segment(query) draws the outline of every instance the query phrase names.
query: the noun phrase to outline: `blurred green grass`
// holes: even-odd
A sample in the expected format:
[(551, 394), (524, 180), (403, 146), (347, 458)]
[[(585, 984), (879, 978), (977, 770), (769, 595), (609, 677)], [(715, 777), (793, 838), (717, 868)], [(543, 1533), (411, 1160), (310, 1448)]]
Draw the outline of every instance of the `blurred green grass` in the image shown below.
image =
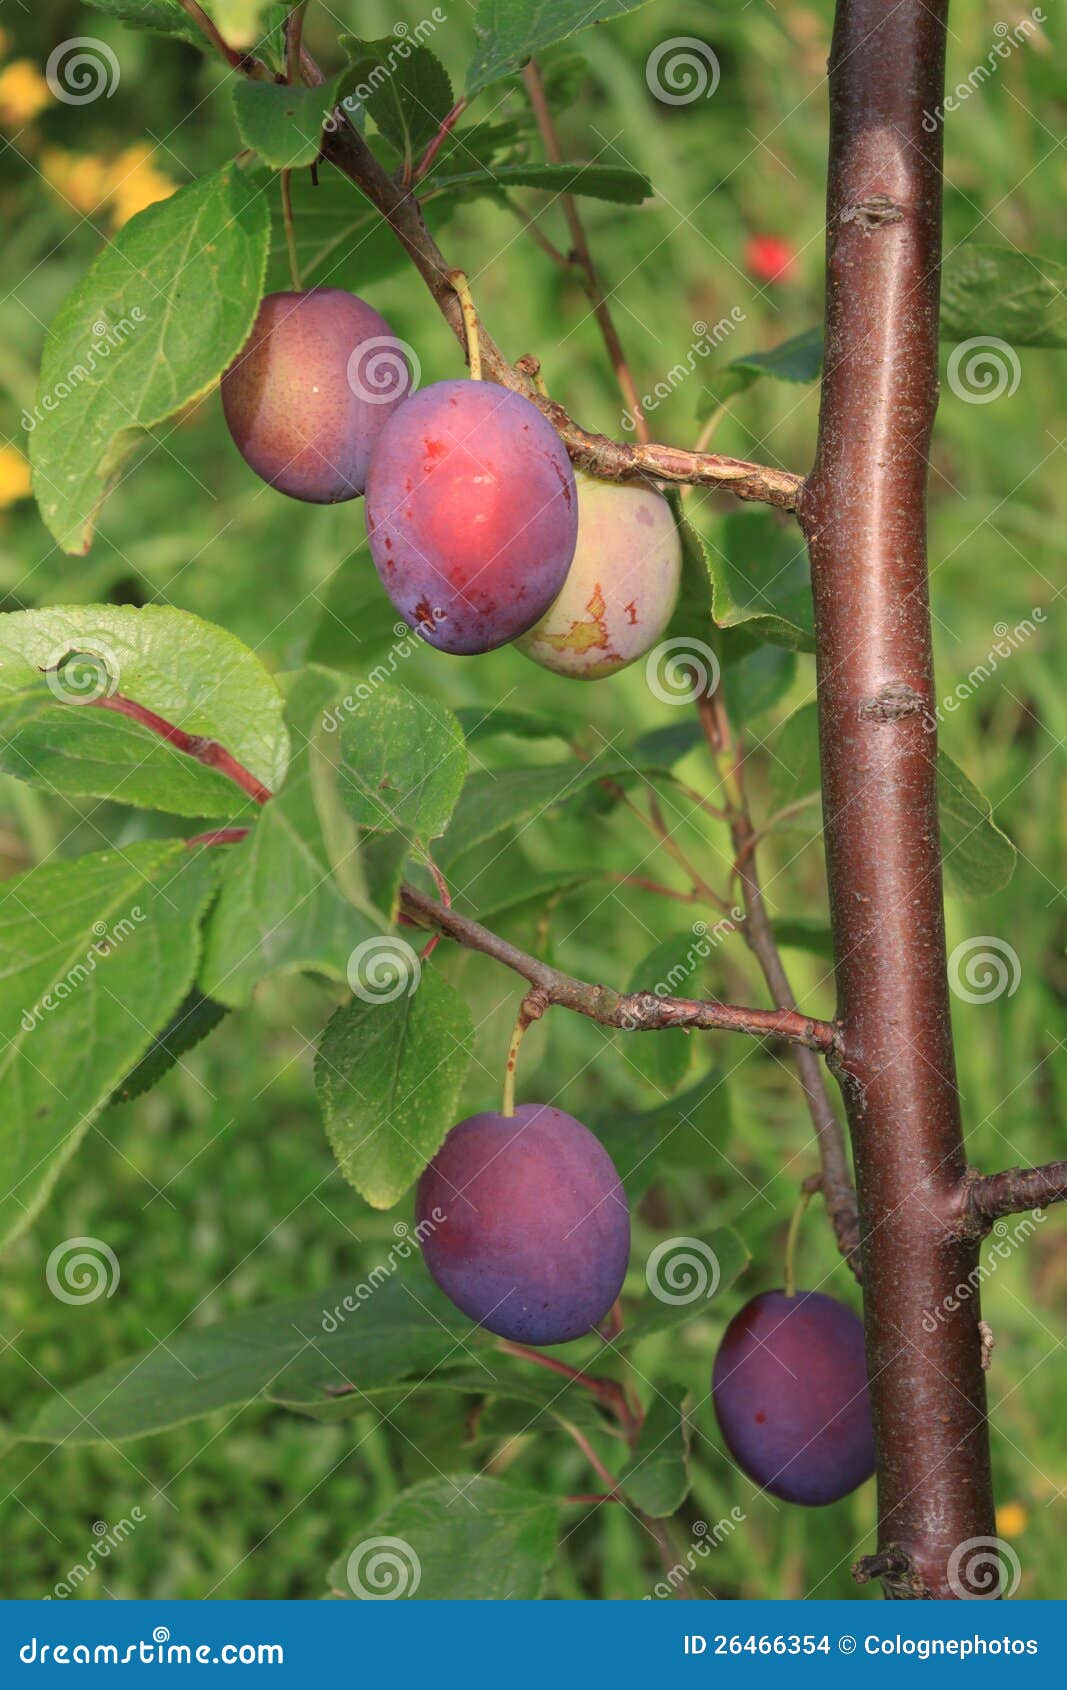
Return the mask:
[[(103, 1116), (34, 1226), (9, 1255), (0, 1296), (0, 1415), (11, 1440), (42, 1396), (195, 1323), (348, 1276), (382, 1257), (396, 1217), (371, 1214), (335, 1172), (311, 1093), (312, 1044), (335, 994), (310, 982), (272, 982), (146, 1099)], [(1064, 522), (1062, 355), (1022, 351), (1019, 390), (986, 408), (943, 392), (931, 486), (931, 568), (939, 689), (943, 696), (989, 652), (998, 628), (1044, 607), (1048, 620), (946, 721), (945, 744), (988, 795), (1021, 853), (1014, 883), (993, 897), (949, 907), (950, 945), (982, 932), (1008, 940), (1021, 959), (1019, 990), (988, 1005), (953, 1004), (971, 1159), (989, 1168), (1063, 1154), (1065, 709), (1055, 640)], [(560, 117), (567, 151), (646, 169), (658, 194), (638, 212), (590, 203), (585, 220), (641, 390), (648, 391), (690, 350), (693, 323), (745, 312), (719, 359), (771, 345), (817, 321), (821, 307), (828, 4), (734, 7), (660, 2), (577, 40), (591, 67), (581, 100)], [(495, 1464), (558, 1492), (588, 1488), (580, 1455), (559, 1431), (467, 1443), (461, 1417), (414, 1403), (387, 1429), (363, 1420), (324, 1427), (257, 1406), (115, 1449), (6, 1444), (0, 1476), (5, 1596), (44, 1596), (89, 1552), (96, 1520), (114, 1524), (139, 1506), (148, 1518), (79, 1590), (88, 1596), (317, 1596), (326, 1568), (399, 1488), (428, 1472)], [(0, 511), (0, 591), (5, 606), (156, 596), (228, 626), (279, 670), (298, 664), (322, 619), (326, 581), (363, 540), (359, 506), (309, 512), (258, 486), (229, 445), (213, 395), (161, 434), (110, 501), (88, 559), (61, 558), (28, 502)], [(696, 1167), (669, 1166), (640, 1210), (632, 1279), (658, 1236), (733, 1224), (754, 1258), (744, 1279), (677, 1338), (649, 1340), (637, 1361), (646, 1378), (682, 1378), (694, 1391), (694, 1490), (678, 1528), (747, 1516), (700, 1567), (716, 1596), (857, 1596), (848, 1563), (871, 1545), (873, 1487), (824, 1514), (788, 1510), (754, 1493), (723, 1455), (706, 1395), (715, 1339), (741, 1300), (779, 1279), (784, 1232), (799, 1179), (814, 1167), (808, 1125), (792, 1075), (776, 1058), (724, 1040), (695, 1059), (729, 1074), (730, 1115)], [(5, 132), (0, 318), (0, 425), (19, 444), (45, 325), (97, 250), (108, 222), (76, 215), (40, 178), (40, 145), (106, 157), (143, 138), (156, 146), (152, 163), (179, 183), (228, 157), (236, 145), (218, 70), (190, 50), (122, 29), (83, 7), (49, 0), (4, 22), (6, 58), (44, 63), (54, 43), (80, 31), (107, 39), (123, 68), (115, 98), (78, 109), (54, 107)], [(1057, 1556), (1067, 1472), (1060, 1407), (1067, 1380), (1061, 1329), (1067, 1273), (1062, 1216), (1053, 1215), (987, 1282), (982, 1301), (998, 1341), (990, 1380), (1001, 1525), (1022, 1558), (1021, 1596), (1061, 1595)], [(946, 244), (978, 238), (1064, 259), (1056, 218), (1067, 184), (1055, 59), (1066, 43), (1058, 14), (1042, 47), (1018, 50), (948, 124)], [(551, 388), (585, 424), (619, 435), (621, 410), (584, 296), (496, 208), (478, 204), (457, 216), (443, 243), (469, 270), (479, 307), (510, 353), (538, 352)], [(421, 651), (405, 663), (405, 681), (458, 705), (514, 704), (607, 736), (663, 725), (666, 713), (633, 673), (576, 694), (511, 651), (454, 663)], [(530, 1033), (519, 1083), (532, 1096), (544, 1072), (572, 1112), (592, 1119), (658, 1100), (616, 1037), (561, 1015)], [(689, 912), (601, 886), (553, 910), (546, 936), (561, 963), (596, 978), (609, 957), (621, 983), (661, 933), (687, 927)], [(3, 870), (129, 838), (153, 823), (106, 806), (74, 811), (7, 784), (0, 791)], [(638, 1598), (653, 1586), (659, 1564), (619, 1509), (571, 1523), (548, 1594)], [(732, 405), (715, 435), (715, 448), (803, 470), (812, 457), (817, 390), (764, 381)], [(564, 815), (523, 835), (526, 860), (539, 869), (583, 863), (624, 874), (647, 856), (648, 837), (619, 810), (603, 820)], [(477, 957), (452, 964), (480, 1027), (469, 1107), (490, 1103), (518, 994), (513, 980)], [(715, 98), (672, 109), (650, 99), (643, 67), (657, 42), (687, 33), (711, 42), (722, 66)], [(107, 1238), (123, 1267), (112, 1299), (69, 1308), (47, 1294), (43, 1266), (54, 1243), (77, 1234)], [(817, 916), (826, 908), (820, 854), (811, 832), (789, 831), (767, 842), (764, 879), (779, 914)], [(455, 346), (411, 274), (367, 290), (422, 358), (424, 381), (459, 372)], [(950, 85), (988, 53), (999, 11), (983, 3), (953, 12)], [(708, 366), (703, 362), (652, 415), (656, 438), (691, 443)], [(850, 1298), (849, 1282), (817, 1208), (803, 1232), (803, 1278)], [(705, 990), (763, 1001), (761, 985), (737, 941), (713, 951), (700, 980)], [(761, 287), (744, 270), (744, 242), (753, 232), (785, 236), (799, 252), (789, 279)], [(338, 0), (333, 13), (368, 36), (420, 18), (418, 5)], [(822, 1014), (833, 1004), (824, 963), (795, 951), (786, 956), (803, 1003)], [(467, 22), (450, 20), (432, 42), (458, 77), (470, 47)], [(684, 833), (722, 879), (726, 842), (707, 819)], [(313, 5), (308, 38), (330, 63), (330, 19)], [(725, 501), (696, 494), (690, 514), (711, 532)], [(788, 704), (813, 695), (813, 662), (802, 658)], [(507, 925), (526, 946), (546, 937), (526, 916)], [(695, 787), (709, 778), (697, 753), (680, 772)], [(515, 751), (504, 741), (482, 749), (494, 761)]]

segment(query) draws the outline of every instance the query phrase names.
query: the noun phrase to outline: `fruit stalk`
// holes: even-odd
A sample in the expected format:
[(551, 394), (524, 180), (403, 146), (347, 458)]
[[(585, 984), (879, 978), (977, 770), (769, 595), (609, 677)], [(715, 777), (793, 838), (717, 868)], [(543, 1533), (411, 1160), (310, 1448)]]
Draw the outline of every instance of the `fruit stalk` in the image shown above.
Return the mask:
[(922, 117), (942, 105), (947, 0), (839, 0), (831, 51), (826, 348), (817, 458), (797, 511), (810, 548), (815, 612), (825, 832), (841, 1033), (832, 1063), (842, 1088), (852, 1136), (861, 1219), (867, 1350), (878, 1454), (880, 1572), (889, 1596), (950, 1598), (962, 1594), (949, 1566), (961, 1545), (995, 1532), (978, 1296), (955, 1298), (959, 1283), (976, 1285), (976, 1241), (960, 1236), (959, 1216), (967, 1181), (949, 1014), (935, 765), (936, 744), (925, 526), (928, 449), (936, 409), (941, 213), (941, 133), (929, 133)]

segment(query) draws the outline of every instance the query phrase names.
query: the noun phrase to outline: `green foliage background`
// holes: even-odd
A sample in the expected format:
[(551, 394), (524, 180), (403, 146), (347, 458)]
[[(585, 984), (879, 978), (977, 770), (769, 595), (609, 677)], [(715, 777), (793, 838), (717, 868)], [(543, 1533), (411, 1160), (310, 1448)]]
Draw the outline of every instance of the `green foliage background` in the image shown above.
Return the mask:
[[(119, 1446), (49, 1447), (15, 1440), (44, 1398), (191, 1325), (362, 1275), (390, 1250), (398, 1216), (371, 1211), (337, 1172), (312, 1090), (313, 1043), (340, 990), (295, 976), (269, 982), (150, 1094), (104, 1114), (5, 1263), (0, 1304), (4, 1596), (44, 1596), (89, 1551), (94, 1526), (143, 1510), (148, 1520), (80, 1589), (91, 1596), (318, 1596), (328, 1569), (408, 1484), (448, 1471), (507, 1473), (534, 1490), (586, 1491), (591, 1479), (578, 1450), (554, 1424), (524, 1434), (522, 1417), (470, 1431), (463, 1401), (411, 1400), (382, 1425), (369, 1416), (325, 1425), (258, 1405)], [(821, 307), (828, 0), (742, 7), (656, 2), (577, 39), (586, 64), (560, 117), (568, 155), (645, 171), (656, 195), (638, 209), (585, 201), (587, 228), (642, 392), (688, 358), (698, 322), (716, 324), (738, 306), (746, 319), (652, 414), (655, 438), (691, 444), (728, 359), (773, 346), (817, 322)], [(1062, 885), (1067, 715), (1055, 641), (1066, 499), (1062, 354), (1022, 349), (1018, 391), (984, 407), (943, 391), (931, 481), (932, 595), (941, 696), (985, 659), (999, 631), (1044, 608), (1047, 621), (945, 720), (944, 745), (985, 793), (1020, 851), (1015, 880), (1002, 892), (949, 907), (950, 946), (981, 932), (1008, 940), (1021, 961), (1019, 989), (987, 1005), (953, 1004), (971, 1159), (990, 1168), (1063, 1154), (1065, 914)], [(259, 485), (228, 442), (215, 393), (163, 424), (110, 500), (88, 556), (63, 556), (27, 500), (0, 513), (0, 591), (5, 611), (76, 602), (167, 603), (223, 625), (281, 673), (308, 659), (358, 669), (360, 631), (345, 622), (363, 529), (361, 507), (304, 508)], [(873, 1486), (823, 1514), (788, 1509), (755, 1494), (723, 1454), (706, 1393), (718, 1333), (742, 1300), (780, 1280), (784, 1231), (800, 1179), (814, 1168), (809, 1126), (792, 1072), (767, 1050), (703, 1034), (689, 1073), (722, 1077), (684, 1151), (662, 1162), (636, 1216), (633, 1285), (657, 1238), (731, 1225), (753, 1257), (739, 1281), (683, 1329), (644, 1340), (640, 1372), (693, 1392), (693, 1491), (678, 1522), (679, 1541), (741, 1508), (746, 1519), (699, 1568), (715, 1596), (857, 1596), (848, 1563), (871, 1545)], [(115, 95), (80, 108), (56, 105), (5, 132), (0, 317), (0, 426), (23, 447), (19, 414), (32, 405), (45, 328), (101, 247), (108, 222), (78, 214), (42, 180), (40, 143), (105, 157), (145, 137), (158, 167), (180, 183), (220, 166), (238, 149), (222, 68), (184, 45), (133, 32), (83, 6), (44, 0), (31, 12), (5, 9), (6, 55), (44, 63), (56, 42), (80, 32), (108, 41), (122, 69)], [(990, 1381), (1001, 1524), (1023, 1561), (1022, 1596), (1057, 1596), (1066, 1468), (1060, 1405), (1067, 1382), (1062, 1333), (1067, 1267), (1062, 1218), (1054, 1215), (988, 1281), (983, 1306), (998, 1341)], [(1064, 24), (1053, 15), (1045, 44), (1018, 50), (948, 120), (946, 249), (972, 238), (1055, 257), (1055, 214), (1067, 187), (1055, 77)], [(632, 816), (588, 804), (532, 825), (497, 879), (590, 870), (596, 879), (550, 906), (502, 916), (501, 930), (584, 976), (628, 984), (658, 941), (699, 916), (606, 880), (635, 868), (670, 877)], [(508, 353), (537, 352), (551, 388), (586, 425), (621, 434), (620, 405), (581, 286), (549, 263), (506, 210), (482, 201), (460, 207), (441, 239)], [(456, 708), (536, 710), (591, 746), (677, 722), (635, 672), (585, 689), (554, 679), (511, 650), (463, 661), (421, 650), (403, 660), (403, 683)], [(606, 1031), (557, 1010), (525, 1042), (519, 1096), (546, 1089), (610, 1138), (622, 1116), (663, 1103), (671, 1081)], [(1, 778), (0, 865), (4, 873), (177, 830), (163, 819), (108, 804), (56, 800)], [(548, 1596), (641, 1597), (659, 1577), (656, 1559), (621, 1509), (570, 1510)], [(731, 401), (715, 449), (803, 471), (813, 450), (817, 387), (763, 380)], [(449, 959), (477, 1029), (463, 1112), (492, 1105), (519, 993), (513, 978), (480, 957)], [(763, 847), (775, 915), (825, 922), (825, 887), (813, 812)], [(403, 270), (365, 290), (421, 359), (423, 382), (460, 373), (459, 352), (414, 275)], [(115, 1296), (69, 1308), (46, 1292), (43, 1266), (54, 1243), (77, 1234), (106, 1238), (123, 1265)], [(658, 42), (687, 34), (710, 41), (722, 67), (715, 97), (673, 109), (650, 98), (644, 64)], [(736, 939), (714, 949), (692, 990), (765, 1002), (749, 957)], [(954, 12), (949, 85), (989, 53), (999, 9), (983, 2)], [(856, 1301), (817, 1207), (804, 1227), (802, 1279)], [(330, 10), (367, 38), (424, 16), (413, 0), (336, 0)], [(761, 286), (745, 271), (745, 238), (762, 232), (790, 239), (799, 255), (787, 280)], [(813, 659), (798, 654), (773, 705), (746, 724), (757, 743), (814, 693)], [(827, 962), (807, 948), (785, 953), (803, 1004), (822, 1016), (833, 1010)], [(682, 836), (720, 883), (728, 863), (725, 834), (706, 818), (686, 821)], [(459, 85), (473, 45), (465, 8), (431, 38)], [(502, 739), (477, 746), (482, 767), (552, 760), (561, 747)], [(719, 536), (730, 501), (700, 493), (686, 507), (698, 528)], [(336, 26), (313, 4), (307, 39), (331, 70)], [(753, 756), (756, 805), (773, 807), (774, 758)], [(483, 119), (518, 109), (515, 90), (497, 85), (474, 112)], [(707, 785), (708, 766), (697, 750), (678, 769), (691, 786)], [(492, 896), (495, 867), (487, 850), (474, 903)], [(559, 207), (548, 206), (545, 225), (565, 243)], [(690, 811), (665, 789), (671, 820)]]

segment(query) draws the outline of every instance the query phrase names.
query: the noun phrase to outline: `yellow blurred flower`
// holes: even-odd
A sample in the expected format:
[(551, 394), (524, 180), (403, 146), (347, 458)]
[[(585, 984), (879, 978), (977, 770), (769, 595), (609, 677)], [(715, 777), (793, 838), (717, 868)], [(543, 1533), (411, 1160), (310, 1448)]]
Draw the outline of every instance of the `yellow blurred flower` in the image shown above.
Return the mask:
[(40, 158), (40, 167), (45, 178), (63, 200), (79, 212), (89, 216), (102, 207), (110, 196), (110, 168), (106, 161), (94, 155), (85, 155), (69, 152), (59, 148), (49, 147), (42, 150)]
[(52, 97), (47, 82), (35, 64), (26, 58), (11, 62), (0, 71), (0, 124), (9, 129), (18, 129), (30, 121), (50, 102)]
[(170, 197), (178, 186), (150, 163), (155, 149), (148, 143), (139, 143), (124, 150), (113, 163), (112, 170), (112, 217), (115, 227), (120, 227), (134, 215), (149, 205)]
[(168, 197), (176, 191), (176, 185), (150, 163), (154, 149), (148, 143), (137, 143), (110, 160), (97, 155), (72, 153), (56, 148), (45, 148), (41, 155), (41, 169), (47, 181), (67, 203), (85, 215), (91, 215), (107, 204), (110, 208), (112, 225), (118, 228), (146, 206)]
[(998, 1535), (1008, 1540), (1021, 1536), (1028, 1523), (1028, 1511), (1020, 1502), (1006, 1502), (997, 1510), (996, 1519)]
[(13, 445), (0, 446), (0, 508), (5, 508), (30, 495), (31, 489), (30, 467), (24, 456)]

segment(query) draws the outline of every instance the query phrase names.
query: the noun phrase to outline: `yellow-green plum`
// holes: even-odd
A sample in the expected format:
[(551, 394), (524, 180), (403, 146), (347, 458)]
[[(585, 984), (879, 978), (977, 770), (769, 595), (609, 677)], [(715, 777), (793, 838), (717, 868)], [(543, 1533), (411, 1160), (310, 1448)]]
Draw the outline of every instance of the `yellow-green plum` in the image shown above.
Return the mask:
[(538, 664), (563, 676), (585, 680), (608, 677), (642, 657), (660, 640), (674, 612), (681, 578), (681, 542), (667, 499), (647, 482), (619, 484), (602, 481), (578, 471), (578, 536), (574, 557), (562, 589), (541, 619), (517, 641), (519, 648)]

